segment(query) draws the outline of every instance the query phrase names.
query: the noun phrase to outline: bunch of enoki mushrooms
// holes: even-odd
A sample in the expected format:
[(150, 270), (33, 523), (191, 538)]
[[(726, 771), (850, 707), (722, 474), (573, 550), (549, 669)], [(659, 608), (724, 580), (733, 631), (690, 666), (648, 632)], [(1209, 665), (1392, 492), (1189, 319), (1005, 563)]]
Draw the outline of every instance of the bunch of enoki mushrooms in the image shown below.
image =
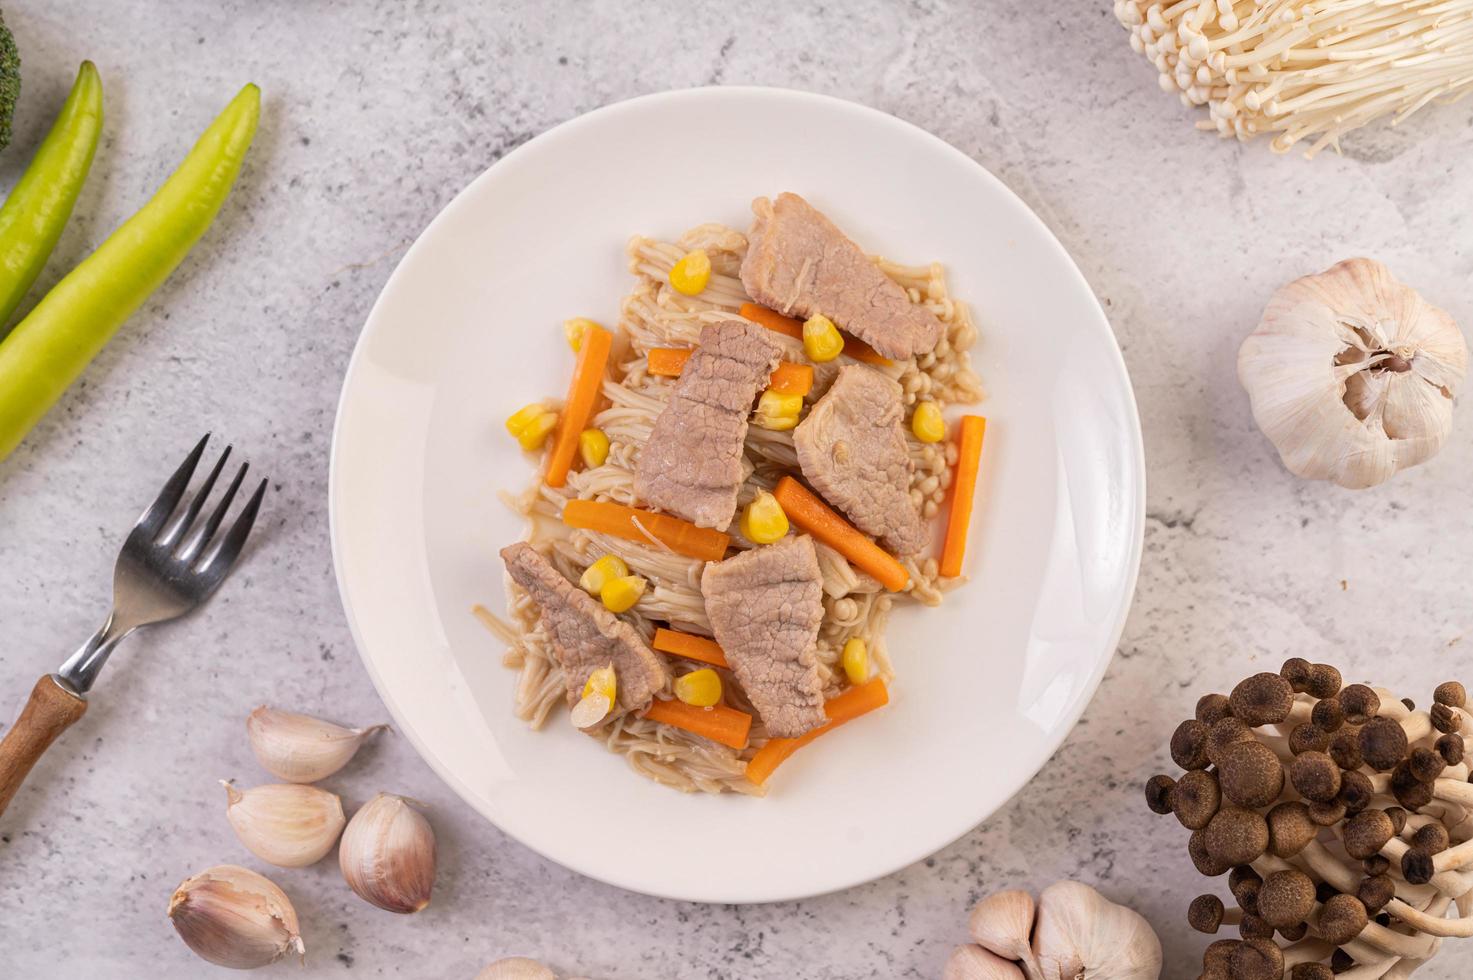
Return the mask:
[(1293, 658), (1277, 673), (1259, 673), (1240, 682), (1229, 695), (1207, 694), (1198, 701), (1194, 718), (1180, 724), (1171, 740), (1171, 757), (1186, 772), (1178, 778), (1156, 775), (1146, 784), (1147, 803), (1156, 814), (1173, 814), (1191, 833), (1188, 851), (1199, 872), (1212, 878), (1226, 874), (1236, 909), (1210, 893), (1193, 900), (1187, 916), (1192, 926), (1208, 934), (1235, 924), (1242, 938), (1212, 942), (1204, 956), (1201, 980), (1396, 980), (1407, 977), (1438, 952), (1443, 937), (1473, 937), (1473, 790), (1465, 757), (1473, 728), (1463, 684), (1448, 681), (1437, 688), (1429, 711), (1382, 688), (1343, 683), (1336, 668)]

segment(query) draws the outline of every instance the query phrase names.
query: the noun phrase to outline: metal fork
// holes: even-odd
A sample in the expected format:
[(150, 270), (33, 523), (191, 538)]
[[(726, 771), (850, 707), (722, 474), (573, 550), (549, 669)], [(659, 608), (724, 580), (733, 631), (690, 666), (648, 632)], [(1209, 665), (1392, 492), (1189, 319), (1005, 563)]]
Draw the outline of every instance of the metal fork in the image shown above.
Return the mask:
[(19, 717), (0, 743), (0, 815), (4, 811), (34, 764), (61, 733), (83, 715), (87, 706), (86, 696), (114, 648), (138, 628), (176, 619), (198, 607), (218, 588), (239, 557), (259, 511), (268, 483), (263, 479), (222, 537), (215, 538), (250, 466), (242, 463), (224, 495), (202, 522), (196, 523), (232, 451), (228, 445), (188, 504), (180, 506), (210, 437), (208, 433), (192, 450), (134, 526), (123, 545), (115, 564), (112, 609), (103, 626), (66, 660), (58, 672), (40, 677)]

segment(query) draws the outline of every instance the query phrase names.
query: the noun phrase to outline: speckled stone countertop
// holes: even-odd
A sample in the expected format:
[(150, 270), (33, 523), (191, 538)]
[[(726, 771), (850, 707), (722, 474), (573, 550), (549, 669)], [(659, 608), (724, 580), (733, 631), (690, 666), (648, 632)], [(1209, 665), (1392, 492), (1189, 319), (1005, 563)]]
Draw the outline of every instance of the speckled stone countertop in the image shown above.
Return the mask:
[[(1292, 479), (1253, 426), (1234, 372), (1236, 348), (1275, 286), (1354, 254), (1377, 256), (1466, 325), (1473, 324), (1473, 101), (1426, 111), (1404, 128), (1354, 135), (1344, 154), (1307, 162), (1194, 134), (1188, 112), (1162, 93), (1101, 0), (829, 4), (801, 14), (790, 4), (531, 3), (53, 0), (5, 5), (26, 60), (16, 145), (0, 157), (0, 186), (13, 183), (83, 57), (96, 60), (106, 80), (108, 123), (92, 178), (44, 281), (51, 281), (143, 200), (242, 81), (260, 82), (267, 99), (261, 136), (217, 227), (0, 472), (0, 718), (9, 719), (31, 683), (98, 625), (118, 538), (156, 487), (161, 469), (208, 427), (245, 449), (276, 489), (255, 556), (203, 613), (132, 644), (109, 670), (89, 714), (40, 765), (0, 824), (0, 973), (23, 978), (192, 978), (215, 974), (177, 941), (163, 911), (176, 882), (209, 863), (247, 858), (224, 824), (216, 778), (258, 775), (241, 733), (242, 714), (262, 699), (368, 721), (385, 715), (350, 642), (331, 572), (326, 507), (329, 437), (341, 375), (370, 304), (408, 244), (460, 187), (511, 148), (558, 122), (612, 101), (672, 87), (752, 82), (810, 89), (876, 106), (938, 133), (998, 175), (1044, 218), (1077, 260), (1113, 321), (1139, 396), (1149, 464), (1149, 515), (1138, 597), (1112, 668), (1075, 734), (1028, 788), (987, 823), (932, 858), (873, 884), (802, 903), (750, 908), (694, 906), (636, 896), (580, 878), (504, 838), (443, 787), (402, 738), (384, 737), (343, 776), (350, 806), (381, 786), (430, 802), (443, 851), (435, 904), (422, 916), (380, 915), (346, 892), (333, 861), (289, 876), (312, 953), (305, 970), (278, 965), (280, 975), (471, 978), (484, 963), (513, 952), (539, 955), (563, 971), (601, 978), (935, 978), (979, 894), (1075, 876), (1142, 910), (1162, 934), (1168, 979), (1194, 976), (1204, 939), (1186, 929), (1184, 907), (1204, 887), (1175, 844), (1180, 833), (1145, 814), (1139, 784), (1166, 761), (1165, 739), (1198, 695), (1294, 655), (1334, 661), (1426, 701), (1435, 682), (1469, 672), (1468, 496), (1473, 460), (1468, 418), (1437, 459), (1378, 490), (1356, 494)], [(1418, 976), (1443, 980), (1473, 974), (1473, 948), (1451, 949)]]

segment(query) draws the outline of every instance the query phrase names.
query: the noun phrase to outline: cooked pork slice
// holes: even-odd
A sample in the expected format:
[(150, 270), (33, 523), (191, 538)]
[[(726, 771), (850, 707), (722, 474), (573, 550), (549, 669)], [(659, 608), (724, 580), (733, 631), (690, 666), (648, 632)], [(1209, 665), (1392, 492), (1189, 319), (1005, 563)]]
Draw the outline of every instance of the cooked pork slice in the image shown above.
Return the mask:
[(640, 454), (635, 475), (635, 491), (640, 501), (702, 526), (724, 530), (732, 522), (744, 473), (742, 462), (743, 446), (754, 401), (780, 359), (781, 350), (765, 328), (734, 318), (703, 326), (698, 346), (686, 362), (666, 407), (661, 411)]
[(757, 709), (771, 737), (795, 737), (824, 724), (822, 685), (817, 669), (816, 640), (822, 615), (822, 579), (812, 539), (799, 535), (768, 546), (761, 546), (721, 562), (705, 565), (701, 586), (712, 630), (751, 703)]
[(933, 351), (943, 334), (943, 324), (923, 306), (913, 303), (904, 289), (875, 266), (855, 243), (803, 198), (793, 193), (782, 193), (775, 202), (760, 197), (752, 203), (756, 218), (748, 236), (749, 247), (741, 268), (741, 279), (748, 293), (759, 302), (782, 313), (806, 317), (821, 313), (886, 357), (904, 359)]
[(667, 669), (663, 660), (650, 649), (635, 630), (566, 578), (527, 542), (519, 542), (503, 549), (500, 553), (513, 580), (526, 590), (539, 608), (539, 617), (551, 639), (567, 684), (567, 694), (570, 705), (580, 697), (590, 672), (613, 663), (616, 675), (619, 704), (632, 711), (645, 707), (666, 682)]
[(803, 477), (828, 501), (845, 514), (858, 528), (878, 538), (883, 546), (903, 556), (915, 554), (927, 544), (928, 532), (908, 494), (913, 470), (902, 428), (903, 410), (899, 384), (860, 364), (842, 368), (835, 382), (794, 431), (794, 443)]

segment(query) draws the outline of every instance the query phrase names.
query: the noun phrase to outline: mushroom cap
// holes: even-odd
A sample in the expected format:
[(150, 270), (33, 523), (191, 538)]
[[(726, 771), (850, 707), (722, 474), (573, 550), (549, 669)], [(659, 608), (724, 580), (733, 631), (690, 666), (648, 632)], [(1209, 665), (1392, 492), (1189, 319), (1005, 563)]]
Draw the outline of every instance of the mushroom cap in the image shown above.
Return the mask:
[(1390, 771), (1407, 755), (1408, 741), (1406, 733), (1400, 723), (1392, 719), (1378, 716), (1365, 723), (1359, 731), (1358, 742), (1365, 763), (1378, 771)]
[(1456, 681), (1450, 681), (1442, 683), (1434, 690), (1434, 699), (1436, 703), (1458, 708), (1466, 707), (1467, 701), (1467, 695), (1463, 684)]
[(1245, 940), (1232, 950), (1229, 957), (1229, 973), (1233, 980), (1281, 980), (1284, 969), (1284, 956), (1278, 946), (1270, 940), (1261, 938)]
[(1221, 800), (1218, 778), (1214, 773), (1203, 770), (1193, 770), (1184, 774), (1167, 795), (1172, 811), (1182, 825), (1188, 829), (1197, 830), (1204, 829), (1219, 808)]
[(1314, 664), (1311, 668), (1305, 692), (1318, 699), (1334, 698), (1341, 691), (1342, 679), (1339, 671), (1331, 665), (1323, 664)]
[(1433, 725), (1439, 732), (1451, 734), (1458, 732), (1460, 725), (1460, 718), (1458, 712), (1451, 706), (1438, 703), (1432, 706), (1429, 713)]
[(1228, 696), (1216, 693), (1209, 693), (1199, 698), (1195, 710), (1196, 719), (1210, 726), (1222, 718), (1227, 717), (1231, 714), (1230, 703)]
[(1209, 855), (1229, 866), (1250, 863), (1265, 853), (1269, 840), (1268, 828), (1264, 817), (1256, 811), (1230, 806), (1220, 809), (1212, 818), (1205, 831), (1205, 844)]
[(1240, 865), (1232, 868), (1228, 878), (1228, 886), (1235, 899), (1245, 911), (1254, 912), (1257, 892), (1263, 879), (1251, 865)]
[(1255, 740), (1252, 731), (1242, 720), (1232, 716), (1227, 716), (1211, 724), (1205, 750), (1210, 761), (1214, 764), (1218, 763), (1223, 752), (1230, 746), (1246, 741)]
[(1348, 953), (1342, 949), (1337, 948), (1333, 951), (1330, 963), (1332, 974), (1337, 975), (1341, 973), (1346, 972), (1355, 967), (1356, 963), (1353, 957)]
[(1395, 834), (1393, 820), (1383, 809), (1367, 809), (1347, 820), (1343, 826), (1342, 832), (1345, 849), (1352, 858), (1364, 860), (1377, 854)]
[(1194, 865), (1200, 874), (1209, 877), (1215, 877), (1224, 874), (1232, 867), (1231, 863), (1222, 861), (1211, 855), (1206, 846), (1206, 830), (1194, 830), (1189, 839), (1188, 846), (1188, 853)]
[(1393, 831), (1394, 835), (1400, 835), (1405, 825), (1408, 815), (1406, 810), (1398, 806), (1384, 808), (1385, 812), (1392, 823)]
[(1341, 776), (1341, 788), (1336, 800), (1345, 806), (1346, 815), (1352, 816), (1364, 810), (1374, 797), (1374, 786), (1370, 778), (1360, 771), (1342, 771)]
[(1320, 827), (1331, 827), (1343, 820), (1346, 815), (1346, 806), (1337, 799), (1326, 802), (1313, 802), (1309, 804), (1308, 810), (1311, 821)]
[(1328, 802), (1334, 800), (1339, 792), (1341, 783), (1340, 768), (1326, 753), (1309, 750), (1297, 756), (1290, 765), (1290, 781), (1294, 787), (1305, 799), (1316, 802)]
[(1385, 874), (1391, 866), (1389, 859), (1378, 853), (1362, 860), (1362, 869), (1367, 877), (1374, 877)]
[(1341, 893), (1334, 896), (1325, 902), (1320, 914), (1319, 928), (1326, 941), (1336, 946), (1340, 946), (1356, 938), (1370, 921), (1366, 908), (1357, 897)]
[(1273, 928), (1293, 927), (1304, 921), (1315, 907), (1315, 883), (1304, 873), (1298, 870), (1284, 870), (1272, 873), (1265, 878), (1258, 897), (1259, 916)]
[(1275, 929), (1257, 914), (1245, 913), (1242, 918), (1239, 925), (1239, 933), (1244, 940), (1253, 939), (1272, 939)]
[(1286, 940), (1291, 943), (1295, 943), (1304, 938), (1308, 931), (1308, 926), (1307, 922), (1302, 922), (1293, 926), (1283, 927), (1278, 930), (1279, 934)]
[(1230, 980), (1229, 967), (1229, 962), (1232, 950), (1239, 946), (1240, 940), (1223, 939), (1215, 941), (1207, 946), (1203, 954), (1203, 970), (1200, 980)]
[(1446, 762), (1438, 752), (1424, 747), (1414, 748), (1407, 760), (1413, 776), (1420, 782), (1430, 782), (1438, 778), (1447, 766)]
[(1399, 804), (1409, 810), (1415, 811), (1431, 802), (1434, 789), (1432, 784), (1419, 781), (1412, 772), (1409, 762), (1403, 761), (1393, 771), (1391, 783), (1392, 792)]
[(1301, 801), (1287, 801), (1275, 805), (1268, 813), (1266, 819), (1270, 835), (1270, 851), (1278, 858), (1289, 858), (1301, 852), (1317, 834), (1318, 828), (1310, 818), (1308, 807)]
[(1224, 904), (1217, 896), (1210, 894), (1203, 894), (1194, 899), (1189, 905), (1187, 917), (1189, 925), (1195, 930), (1207, 934), (1215, 934), (1221, 926), (1225, 910)]
[[(1295, 726), (1289, 737), (1289, 746), (1291, 753), (1297, 756), (1306, 751), (1324, 751), (1328, 748), (1330, 737), (1328, 733), (1312, 722), (1306, 722)], [(1318, 702), (1322, 704), (1334, 702)]]
[(1312, 962), (1295, 964), (1290, 973), (1290, 980), (1334, 980), (1335, 974), (1329, 966), (1323, 963)]
[(1435, 749), (1447, 764), (1451, 766), (1459, 765), (1463, 760), (1466, 748), (1465, 742), (1460, 735), (1452, 734), (1445, 734), (1440, 737), (1435, 744)]
[(1434, 855), (1448, 849), (1450, 845), (1450, 837), (1446, 828), (1440, 823), (1430, 823), (1418, 829), (1411, 838), (1410, 845)]
[(1332, 733), (1338, 730), (1344, 724), (1344, 712), (1339, 698), (1328, 698), (1316, 702), (1311, 711), (1311, 722), (1323, 732)]
[(1364, 878), (1358, 886), (1356, 896), (1367, 909), (1371, 913), (1379, 912), (1395, 895), (1395, 881), (1388, 875), (1383, 873)]
[(1159, 774), (1150, 778), (1145, 785), (1145, 795), (1148, 808), (1154, 813), (1161, 815), (1171, 814), (1173, 812), (1170, 799), (1170, 795), (1177, 781), (1169, 775)]
[(1280, 675), (1290, 684), (1293, 691), (1297, 693), (1302, 693), (1306, 690), (1313, 665), (1306, 659), (1298, 657), (1292, 657), (1285, 661), (1280, 670)]
[(1278, 674), (1264, 672), (1253, 675), (1236, 685), (1230, 696), (1230, 704), (1233, 715), (1251, 726), (1277, 724), (1286, 720), (1292, 707), (1294, 692), (1289, 682)]
[(1363, 684), (1353, 684), (1344, 688), (1340, 693), (1338, 699), (1345, 721), (1354, 725), (1364, 725), (1380, 711), (1380, 697), (1373, 688)]
[(1277, 800), (1283, 789), (1284, 777), (1283, 767), (1273, 750), (1256, 739), (1237, 743), (1227, 748), (1220, 756), (1218, 780), (1222, 796), (1243, 807), (1265, 807)]
[(1360, 749), (1357, 729), (1346, 728), (1337, 733), (1331, 738), (1327, 751), (1336, 764), (1344, 770), (1351, 771), (1359, 769), (1363, 764), (1363, 758)]
[(1401, 861), (1402, 876), (1409, 884), (1422, 885), (1430, 882), (1435, 873), (1435, 868), (1432, 854), (1420, 848), (1412, 847), (1403, 853)]
[(1209, 763), (1205, 749), (1209, 725), (1191, 718), (1180, 723), (1172, 735), (1170, 743), (1170, 753), (1174, 762), (1184, 770), (1194, 770), (1205, 769)]

